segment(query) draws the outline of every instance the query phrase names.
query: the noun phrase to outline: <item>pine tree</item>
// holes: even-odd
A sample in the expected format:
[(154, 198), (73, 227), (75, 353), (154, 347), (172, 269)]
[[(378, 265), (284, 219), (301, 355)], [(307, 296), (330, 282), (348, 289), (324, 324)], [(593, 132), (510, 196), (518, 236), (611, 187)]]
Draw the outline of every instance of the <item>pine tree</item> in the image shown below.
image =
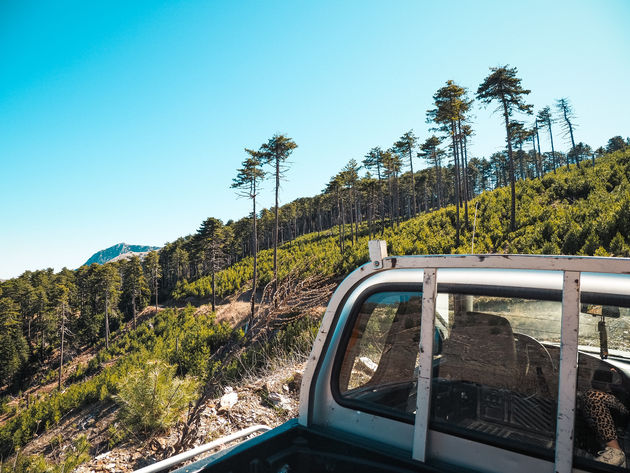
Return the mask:
[(212, 293), (212, 310), (216, 311), (216, 289), (215, 276), (218, 271), (223, 268), (226, 263), (226, 258), (225, 247), (228, 239), (228, 235), (225, 227), (220, 219), (212, 218), (208, 218), (202, 224), (197, 233), (197, 238), (201, 247), (204, 258), (208, 261), (207, 265), (209, 269), (211, 277)]
[(105, 332), (106, 348), (109, 349), (110, 329), (110, 322), (116, 315), (115, 307), (117, 306), (120, 298), (121, 280), (120, 274), (116, 265), (111, 263), (107, 263), (101, 266), (100, 265), (99, 278), (99, 285), (104, 297), (104, 302), (105, 324), (104, 328)]
[(385, 224), (384, 223), (384, 199), (382, 189), (382, 182), (383, 152), (380, 147), (374, 147), (365, 156), (363, 162), (364, 167), (369, 170), (376, 170), (377, 182), (378, 189), (377, 192), (379, 212), (381, 220), (381, 233), (383, 233)]
[(60, 326), (60, 355), (58, 379), (58, 389), (61, 390), (62, 386), (63, 369), (64, 359), (65, 337), (67, 330), (67, 317), (69, 310), (69, 290), (65, 285), (59, 284), (57, 286), (58, 297), (57, 295)]
[(356, 233), (356, 237), (358, 240), (358, 214), (356, 192), (356, 187), (358, 180), (358, 172), (360, 168), (356, 160), (351, 159), (339, 174), (340, 182), (345, 191), (349, 197), (350, 224), (351, 240), (354, 244)]
[(552, 128), (552, 124), (555, 120), (552, 116), (551, 111), (549, 105), (540, 110), (537, 116), (537, 121), (547, 128), (550, 138), (552, 152), (551, 153), (552, 163), (552, 167), (555, 174), (557, 166), (555, 150), (554, 146)]
[(277, 258), (278, 238), (279, 216), (279, 195), (280, 181), (285, 175), (288, 168), (286, 163), (288, 158), (298, 145), (290, 138), (282, 134), (275, 134), (267, 143), (263, 144), (260, 150), (262, 152), (260, 156), (263, 162), (272, 166), (274, 170), (273, 174), (275, 181), (275, 200), (274, 215), (275, 219), (273, 235), (273, 240), (274, 250), (273, 254), (274, 294), (277, 289)]
[(441, 177), (442, 172), (441, 167), (442, 156), (444, 152), (438, 148), (441, 141), (437, 136), (433, 135), (425, 140), (425, 141), (421, 146), (421, 153), (419, 153), (425, 160), (433, 165), (435, 170), (437, 204), (439, 209), (443, 206), (443, 201), (442, 194), (443, 196)]
[(125, 263), (123, 270), (123, 283), (122, 296), (126, 306), (131, 312), (134, 330), (137, 327), (137, 313), (143, 309), (148, 302), (148, 298), (150, 291), (143, 271), (141, 262), (138, 256), (134, 256)]
[(409, 164), (411, 175), (412, 205), (413, 203), (413, 216), (417, 216), (417, 203), (415, 185), (415, 179), (413, 165), (413, 152), (417, 142), (417, 137), (413, 134), (413, 130), (410, 130), (402, 136), (399, 140), (395, 142), (394, 147), (400, 154), (406, 154), (409, 160)]
[(402, 167), (402, 161), (399, 156), (392, 150), (388, 150), (382, 154), (382, 160), (385, 178), (387, 178), (388, 184), (390, 203), (389, 207), (390, 213), (390, 222), (392, 229), (398, 223), (399, 211), (399, 206), (398, 177)]
[(155, 309), (157, 314), (158, 308), (158, 284), (159, 280), (162, 276), (162, 272), (161, 267), (159, 261), (159, 255), (157, 251), (150, 251), (145, 258), (144, 262), (145, 270), (151, 283), (151, 286), (153, 289), (155, 297)]
[(22, 366), (26, 363), (28, 355), (28, 349), (26, 341), (23, 336), (19, 316), (19, 306), (11, 298), (0, 298), (0, 378), (3, 384), (9, 382)]
[[(556, 101), (556, 107), (559, 112), (563, 118), (563, 127), (566, 133), (568, 133), (570, 137), (572, 147), (571, 148), (572, 152), (576, 146), (573, 133), (575, 125), (572, 121), (575, 117), (572, 106), (567, 98), (561, 98)], [(579, 156), (574, 153), (569, 152), (569, 155), (575, 156), (577, 158)], [(578, 168), (580, 165), (579, 159), (575, 161)], [(569, 161), (567, 159), (567, 169), (569, 165)]]
[(262, 169), (262, 152), (249, 149), (244, 150), (250, 155), (242, 164), (242, 168), (238, 170), (237, 177), (233, 179), (232, 188), (236, 189), (239, 196), (246, 197), (252, 200), (252, 243), (253, 265), (253, 279), (251, 299), (251, 304), (250, 327), (253, 322), (255, 314), (255, 304), (257, 277), (257, 246), (258, 248), (256, 225), (257, 216), (256, 209), (256, 198), (259, 187), (259, 183), (265, 178), (265, 173)]
[[(433, 96), (435, 108), (427, 111), (427, 121), (437, 123), (435, 130), (443, 132), (451, 137), (451, 147), (453, 158), (455, 177), (456, 217), (456, 240), (455, 245), (459, 247), (460, 235), (460, 206), (462, 202), (462, 165), (460, 161), (463, 157), (460, 143), (463, 135), (460, 131), (462, 122), (466, 122), (466, 114), (469, 110), (472, 102), (467, 97), (466, 89), (457, 85), (453, 80), (448, 80), (445, 86), (439, 89)], [(465, 223), (468, 224), (467, 200), (465, 198)]]
[(335, 196), (337, 211), (337, 221), (340, 251), (343, 255), (344, 249), (344, 236), (345, 226), (344, 215), (343, 200), (341, 197), (341, 191), (343, 187), (343, 180), (340, 172), (331, 178), (324, 191), (327, 194)]
[(521, 79), (516, 76), (518, 69), (506, 67), (491, 68), (491, 73), (484, 80), (477, 90), (477, 97), (482, 103), (489, 104), (494, 101), (498, 101), (499, 105), (496, 111), (502, 111), (505, 125), (508, 154), (509, 173), (511, 189), (511, 202), (510, 225), (511, 232), (515, 230), (516, 226), (515, 214), (516, 202), (513, 152), (512, 151), (512, 140), (510, 124), (510, 119), (514, 112), (518, 111), (530, 114), (532, 106), (525, 103), (524, 96), (530, 93), (530, 90), (521, 88)]

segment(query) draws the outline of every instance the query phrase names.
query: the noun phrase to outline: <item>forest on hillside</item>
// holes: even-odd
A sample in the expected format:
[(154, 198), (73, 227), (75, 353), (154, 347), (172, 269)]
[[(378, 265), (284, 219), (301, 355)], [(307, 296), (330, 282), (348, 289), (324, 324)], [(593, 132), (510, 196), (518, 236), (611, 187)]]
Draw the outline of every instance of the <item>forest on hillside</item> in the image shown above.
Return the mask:
[[(426, 115), (435, 133), (420, 140), (409, 130), (388, 147), (367, 149), (361, 162), (352, 159), (332, 176), (322, 193), (279, 206), (280, 183), (298, 145), (287, 135), (275, 135), (256, 150), (249, 148), (232, 184), (236, 193), (252, 200), (252, 214), (239, 220), (225, 222), (209, 216), (194, 234), (178, 239), (145, 257), (69, 269), (29, 271), (0, 285), (0, 458), (8, 458), (35, 436), (56, 425), (65, 414), (88, 403), (109, 402), (133, 390), (124, 382), (138, 366), (156, 366), (182, 382), (182, 406), (196, 399), (209, 378), (232, 379), (261, 362), (260, 354), (299, 347), (306, 350), (317, 321), (303, 316), (294, 305), (280, 324), (263, 327), (264, 301), (270, 301), (286, 281), (309, 278), (315, 287), (327, 287), (367, 260), (367, 240), (376, 236), (388, 240), (390, 254), (527, 253), (630, 256), (630, 140), (615, 136), (596, 149), (575, 140), (577, 120), (567, 99), (559, 99), (553, 108), (545, 105), (535, 115), (514, 68), (493, 68), (473, 98), (498, 107), (497, 125), (506, 128), (506, 150), (487, 157), (469, 157), (467, 148), (474, 135), (469, 91), (450, 80), (434, 94), (434, 106)], [(222, 299), (250, 290), (251, 312), (247, 325), (238, 328), (216, 322), (212, 313), (201, 316), (184, 304), (218, 304)], [(172, 421), (146, 426), (127, 416), (129, 430), (111, 432), (112, 446), (128, 437), (131, 430), (143, 433), (172, 426)], [(272, 179), (276, 202), (272, 209), (255, 209), (262, 179)], [(25, 471), (54, 471), (44, 460), (23, 459)], [(554, 148), (554, 128), (562, 129), (570, 146), (566, 154)], [(65, 367), (87, 349), (95, 354), (87, 364), (74, 364), (71, 373)], [(32, 397), (24, 392), (37, 385), (53, 385), (46, 394)], [(89, 448), (84, 441), (66, 461), (79, 462)], [(540, 134), (549, 134), (552, 149), (541, 150)], [(156, 305), (149, 317), (139, 315), (150, 305)], [(262, 330), (264, 337), (252, 332), (252, 327)], [(417, 170), (420, 158), (426, 166)]]

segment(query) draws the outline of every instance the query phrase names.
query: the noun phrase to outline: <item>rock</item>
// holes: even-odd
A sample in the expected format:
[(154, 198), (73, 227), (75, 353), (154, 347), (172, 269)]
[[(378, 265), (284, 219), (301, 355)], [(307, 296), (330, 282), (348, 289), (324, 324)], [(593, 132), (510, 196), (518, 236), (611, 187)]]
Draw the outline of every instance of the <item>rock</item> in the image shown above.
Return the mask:
[(377, 364), (367, 357), (360, 357), (358, 361), (356, 362), (355, 369), (364, 373), (370, 375), (374, 373), (378, 367)]
[(291, 409), (291, 401), (281, 394), (273, 392), (268, 395), (268, 399), (275, 407), (280, 408), (287, 410)]
[(228, 392), (226, 387), (226, 392), (220, 400), (219, 404), (221, 410), (228, 410), (232, 408), (238, 401), (238, 397), (237, 393), (232, 391), (232, 388), (228, 388), (231, 390)]

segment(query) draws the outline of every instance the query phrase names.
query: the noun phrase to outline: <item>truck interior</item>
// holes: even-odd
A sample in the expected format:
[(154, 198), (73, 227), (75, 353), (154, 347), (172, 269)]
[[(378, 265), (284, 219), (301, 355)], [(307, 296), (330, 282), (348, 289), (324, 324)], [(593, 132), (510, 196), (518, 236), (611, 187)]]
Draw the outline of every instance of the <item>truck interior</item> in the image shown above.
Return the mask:
[[(553, 461), (555, 442), (562, 304), (558, 295), (547, 291), (502, 289), (499, 297), (495, 288), (471, 287), (442, 287), (438, 285), (429, 428)], [(345, 349), (336, 364), (333, 389), (340, 404), (356, 409), (413, 423), (416, 406), (422, 292), (393, 288), (366, 295), (352, 315), (353, 322), (344, 337)], [(630, 305), (606, 305), (610, 297), (590, 293), (581, 295), (577, 395), (577, 410), (575, 418), (574, 464), (589, 470), (612, 468), (595, 461), (601, 446), (596, 427), (585, 411), (586, 398), (594, 393), (610, 394), (627, 406), (630, 399)], [(621, 447), (630, 452), (630, 433), (627, 413), (611, 407), (610, 411)]]

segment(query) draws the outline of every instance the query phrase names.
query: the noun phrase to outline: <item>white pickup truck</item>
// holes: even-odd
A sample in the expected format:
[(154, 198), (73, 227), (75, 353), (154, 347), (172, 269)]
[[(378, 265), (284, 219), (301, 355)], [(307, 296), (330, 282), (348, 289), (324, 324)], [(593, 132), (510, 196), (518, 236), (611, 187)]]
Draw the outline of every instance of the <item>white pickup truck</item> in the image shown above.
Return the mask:
[(331, 297), (304, 374), (298, 418), (248, 441), (177, 471), (276, 473), (297, 472), (400, 472), (435, 471), (514, 472), (626, 471), (624, 452), (630, 448), (628, 409), (630, 405), (630, 259), (520, 255), (452, 255), (387, 257), (385, 242), (375, 241), (369, 243), (371, 261), (350, 274)]

